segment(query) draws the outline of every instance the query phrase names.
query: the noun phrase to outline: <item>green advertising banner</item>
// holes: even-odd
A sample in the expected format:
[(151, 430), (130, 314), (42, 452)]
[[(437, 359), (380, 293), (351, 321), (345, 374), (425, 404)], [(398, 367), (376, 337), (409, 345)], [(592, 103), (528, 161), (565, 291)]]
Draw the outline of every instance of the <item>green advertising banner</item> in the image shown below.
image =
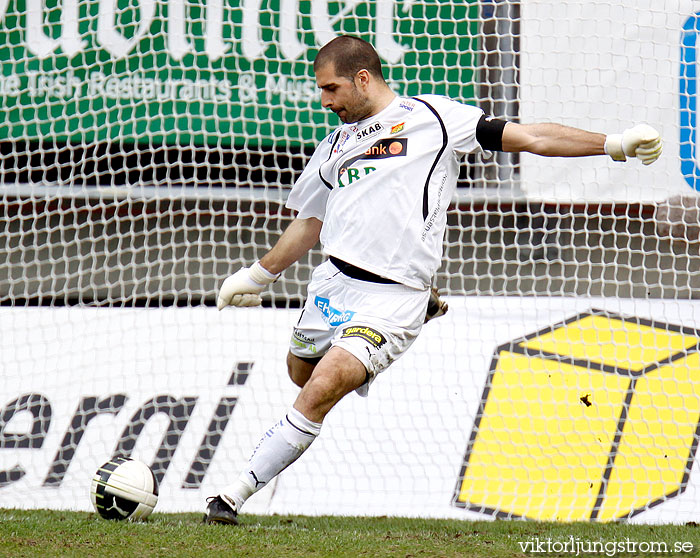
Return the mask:
[(0, 35), (2, 120), (0, 124), (0, 139), (50, 139), (72, 143), (115, 141), (156, 145), (313, 145), (338, 123), (335, 116), (321, 109), (311, 64), (319, 46), (343, 33), (359, 35), (373, 43), (384, 61), (389, 82), (398, 94), (443, 93), (470, 103), (474, 101), (478, 10), (478, 1), (404, 0), (345, 1), (315, 0), (194, 0), (0, 0)]

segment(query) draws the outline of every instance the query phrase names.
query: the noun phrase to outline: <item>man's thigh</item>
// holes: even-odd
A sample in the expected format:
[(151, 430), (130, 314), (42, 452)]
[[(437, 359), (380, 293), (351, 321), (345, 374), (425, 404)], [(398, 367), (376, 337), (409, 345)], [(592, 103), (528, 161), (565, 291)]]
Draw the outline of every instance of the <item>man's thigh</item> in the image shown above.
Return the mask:
[(348, 393), (359, 388), (366, 380), (367, 374), (364, 365), (354, 355), (339, 347), (332, 347), (314, 368), (313, 372), (296, 399), (294, 407), (310, 420), (317, 422), (322, 422), (328, 412)]
[(321, 360), (321, 357), (307, 358), (302, 358), (295, 355), (290, 351), (288, 354), (287, 359), (288, 373), (293, 382), (299, 387), (303, 387), (309, 379), (319, 361)]
[(430, 291), (419, 291), (397, 284), (377, 284), (349, 278), (339, 273), (336, 267), (327, 262), (316, 270), (309, 286), (307, 301), (294, 331), (290, 345), (290, 353), (295, 357), (306, 360), (317, 358), (326, 354), (332, 346), (341, 347), (359, 360), (365, 367), (367, 374), (367, 385), (382, 371), (403, 354), (414, 341), (422, 327)]

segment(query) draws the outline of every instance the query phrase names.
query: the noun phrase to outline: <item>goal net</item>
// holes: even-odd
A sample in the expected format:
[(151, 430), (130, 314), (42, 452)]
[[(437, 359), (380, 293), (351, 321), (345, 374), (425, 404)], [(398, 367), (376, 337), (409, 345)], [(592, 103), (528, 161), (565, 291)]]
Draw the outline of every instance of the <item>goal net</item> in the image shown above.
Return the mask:
[(236, 477), (260, 437), (294, 401), (297, 390), (286, 375), (286, 355), (312, 268), (326, 257), (317, 246), (264, 293), (263, 308), (215, 310), (216, 289), (227, 275), (265, 255), (293, 217), (283, 203), (316, 145), (339, 121), (321, 108), (311, 65), (319, 47), (341, 33), (357, 34), (376, 45), (390, 86), (400, 95), (439, 93), (483, 108), (488, 114), (521, 122), (552, 121), (612, 134), (643, 121), (663, 132), (665, 155), (651, 168), (601, 157), (571, 161), (499, 153), (467, 157), (448, 216), (443, 263), (435, 282), (450, 304), (449, 314), (427, 324), (413, 348), (373, 384), (368, 399), (348, 395), (328, 417), (320, 437), (303, 457), (245, 505), (250, 513), (422, 515), (468, 519), (503, 517), (573, 521), (631, 518), (646, 522), (696, 522), (700, 514), (700, 476), (694, 463), (700, 429), (700, 258), (698, 251), (696, 49), (700, 19), (693, 1), (610, 1), (406, 0), (187, 2), (183, 0), (18, 0), (0, 2), (0, 113), (0, 332), (0, 506), (90, 510), (89, 484), (96, 469), (113, 456), (136, 457), (151, 466), (161, 489), (157, 511), (194, 511)]

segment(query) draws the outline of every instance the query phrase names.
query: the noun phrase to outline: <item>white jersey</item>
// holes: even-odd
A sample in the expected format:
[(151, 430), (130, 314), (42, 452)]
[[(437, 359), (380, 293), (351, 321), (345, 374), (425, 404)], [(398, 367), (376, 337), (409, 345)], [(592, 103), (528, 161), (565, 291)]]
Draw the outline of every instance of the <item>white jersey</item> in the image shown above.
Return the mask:
[(326, 253), (365, 270), (417, 289), (427, 289), (440, 264), (447, 209), (454, 194), (461, 160), (465, 155), (481, 148), (476, 139), (476, 127), (483, 114), (482, 110), (441, 96), (427, 95), (413, 98), (397, 97), (379, 114), (356, 123), (342, 125), (321, 142), (290, 194), (286, 206), (298, 212), (298, 218), (316, 217), (323, 222), (320, 239)]

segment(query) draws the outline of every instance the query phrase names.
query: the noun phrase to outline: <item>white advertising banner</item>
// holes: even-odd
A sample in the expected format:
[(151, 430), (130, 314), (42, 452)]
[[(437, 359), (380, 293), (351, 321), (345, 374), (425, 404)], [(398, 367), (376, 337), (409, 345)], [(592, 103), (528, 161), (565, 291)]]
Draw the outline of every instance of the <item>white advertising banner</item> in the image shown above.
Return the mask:
[[(639, 522), (700, 521), (700, 473), (694, 463), (700, 420), (700, 302), (619, 300), (614, 299), (454, 297), (447, 315), (427, 324), (411, 350), (373, 383), (368, 399), (351, 393), (327, 417), (320, 436), (300, 459), (247, 503), (244, 512), (265, 513), (422, 516), (470, 519), (508, 517), (563, 520), (632, 518)], [(90, 510), (90, 481), (96, 469), (117, 451), (151, 464), (161, 486), (157, 512), (203, 511), (205, 499), (236, 478), (262, 434), (283, 416), (298, 391), (285, 374), (285, 356), (298, 310), (250, 309), (212, 309), (0, 308), (0, 507)]]
[(570, 203), (599, 202), (658, 202), (677, 194), (692, 194), (700, 183), (697, 161), (696, 39), (698, 29), (696, 13), (700, 11), (700, 2), (691, 0), (567, 0), (563, 2), (544, 0), (522, 1), (520, 107), (521, 123), (556, 122), (607, 134), (618, 133), (639, 123), (647, 123), (660, 131), (664, 142), (664, 153), (658, 161), (647, 168), (637, 160), (618, 164), (605, 157), (574, 159), (548, 159), (523, 153), (521, 172), (522, 187), (529, 199)]

